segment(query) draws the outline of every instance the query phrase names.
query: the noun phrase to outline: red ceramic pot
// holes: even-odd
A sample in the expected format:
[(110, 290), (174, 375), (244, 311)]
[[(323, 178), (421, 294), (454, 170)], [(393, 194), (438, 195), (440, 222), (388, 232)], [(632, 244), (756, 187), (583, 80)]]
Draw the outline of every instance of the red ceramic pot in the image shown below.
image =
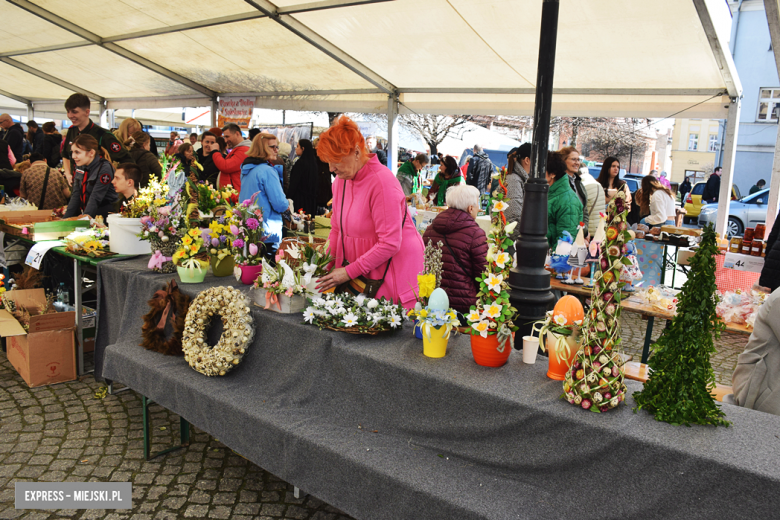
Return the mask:
[(239, 266), (241, 271), (241, 282), (246, 285), (252, 285), (262, 271), (262, 265), (243, 265)]
[(485, 338), (479, 335), (471, 335), (471, 346), (472, 352), (475, 362), (479, 365), (489, 367), (501, 367), (506, 363), (512, 350), (511, 344), (507, 341), (502, 353), (498, 351), (499, 345), (497, 335), (489, 335)]

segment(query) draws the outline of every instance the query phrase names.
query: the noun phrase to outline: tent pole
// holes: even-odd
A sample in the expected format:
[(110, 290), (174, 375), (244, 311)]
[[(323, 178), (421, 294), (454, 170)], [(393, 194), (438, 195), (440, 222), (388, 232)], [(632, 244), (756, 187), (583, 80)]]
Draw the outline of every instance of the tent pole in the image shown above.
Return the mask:
[(716, 230), (723, 238), (727, 229), (730, 202), (733, 182), (733, 174), (737, 142), (738, 127), (741, 107), (741, 100), (737, 98), (732, 98), (729, 107), (726, 126), (726, 134), (724, 143), (722, 173), (720, 187), (717, 218), (716, 223)]
[[(520, 328), (517, 339), (531, 333), (531, 322), (542, 319), (555, 300), (550, 287), (550, 273), (544, 269), (548, 248), (547, 235), (548, 206), (548, 186), (545, 177), (550, 128), (551, 104), (558, 24), (559, 0), (544, 0), (542, 10), (540, 44), (539, 48), (531, 157), (531, 177), (526, 184), (525, 198), (519, 226), (519, 237), (515, 244), (517, 255), (517, 265), (510, 273), (508, 282), (510, 287), (510, 302), (518, 311), (518, 315), (514, 321)], [(523, 342), (517, 341), (514, 348), (520, 349)]]
[(217, 126), (217, 117), (218, 103), (217, 99), (213, 99), (211, 102), (211, 109), (210, 113), (211, 123), (211, 127), (213, 128)]
[(31, 103), (27, 103), (27, 115), (28, 121), (33, 120), (34, 118), (34, 108), (32, 103), (30, 102)]
[(386, 149), (388, 168), (395, 174), (397, 173), (398, 151), (398, 143), (399, 139), (398, 134), (398, 104), (397, 95), (394, 93), (388, 96), (388, 107), (387, 116), (388, 126), (387, 130), (388, 136), (387, 151)]
[(766, 223), (767, 230), (771, 230), (777, 217), (780, 198), (780, 132), (778, 130), (775, 148), (773, 162), (772, 174), (770, 180), (770, 190), (767, 204)]

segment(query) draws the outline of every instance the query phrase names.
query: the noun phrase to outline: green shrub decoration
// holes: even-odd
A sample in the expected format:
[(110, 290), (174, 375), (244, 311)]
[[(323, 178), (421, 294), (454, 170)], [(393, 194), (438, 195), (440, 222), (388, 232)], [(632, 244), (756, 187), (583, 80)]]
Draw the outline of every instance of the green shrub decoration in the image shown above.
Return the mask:
[(705, 228), (699, 249), (690, 260), (690, 274), (678, 297), (677, 314), (658, 340), (652, 347), (652, 352), (648, 360), (650, 375), (642, 391), (633, 394), (637, 407), (634, 411), (643, 409), (655, 416), (656, 420), (667, 422), (671, 424), (688, 426), (692, 424), (729, 426), (711, 391), (715, 386), (715, 377), (709, 357), (715, 352), (714, 341), (725, 327), (716, 314), (715, 293), (717, 289), (715, 281), (716, 257), (719, 253), (714, 229), (711, 223)]

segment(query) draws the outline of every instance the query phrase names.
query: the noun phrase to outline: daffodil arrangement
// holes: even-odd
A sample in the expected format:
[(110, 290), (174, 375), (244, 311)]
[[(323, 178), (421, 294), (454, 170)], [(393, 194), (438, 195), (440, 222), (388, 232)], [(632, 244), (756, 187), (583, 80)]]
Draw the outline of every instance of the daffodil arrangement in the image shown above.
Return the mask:
[(428, 299), (435, 289), (440, 286), (442, 270), (442, 251), (443, 243), (440, 241), (434, 246), (430, 239), (424, 250), (424, 267), (422, 272), (417, 276), (418, 286), (418, 303), (424, 306), (428, 304)]
[(508, 279), (513, 262), (511, 256), (505, 250), (513, 244), (510, 236), (517, 222), (507, 223), (505, 212), (508, 207), (508, 198), (506, 184), (506, 169), (499, 171), (492, 176), (498, 180), (498, 187), (492, 194), (491, 228), (488, 237), (488, 247), (486, 270), (475, 279), (479, 284), (476, 305), (472, 306), (466, 318), (469, 323), (471, 335), (479, 335), (485, 338), (489, 335), (497, 335), (499, 344), (497, 350), (502, 353), (507, 344), (514, 345), (512, 333), (518, 329), (514, 324), (513, 319), (517, 311), (509, 302)]
[(409, 319), (417, 320), (423, 335), (431, 340), (431, 328), (437, 329), (441, 327), (447, 328), (442, 338), (448, 339), (452, 330), (457, 334), (460, 323), (455, 310), (451, 308), (445, 310), (426, 307), (427, 308), (415, 309), (408, 311), (407, 315)]
[(310, 304), (305, 310), (303, 314), (305, 322), (324, 328), (357, 334), (376, 334), (380, 332), (397, 329), (403, 325), (405, 310), (402, 306), (394, 304), (384, 298), (379, 299), (369, 298), (362, 294), (355, 296), (344, 293), (338, 294), (328, 293), (320, 297), (311, 299)]
[(221, 216), (209, 223), (208, 232), (208, 241), (207, 245), (210, 256), (217, 259), (215, 263), (218, 266), (221, 261), (233, 254), (232, 249), (232, 245), (234, 236), (231, 232), (229, 222), (232, 215), (232, 211), (228, 210)]
[(137, 194), (133, 199), (124, 202), (121, 211), (122, 216), (128, 218), (139, 218), (148, 213), (148, 209), (150, 205), (155, 205), (159, 207), (166, 205), (168, 201), (167, 196), (169, 186), (152, 174), (146, 187), (139, 189)]
[(196, 228), (191, 228), (181, 239), (180, 246), (174, 254), (172, 260), (174, 264), (190, 269), (203, 269), (202, 264), (207, 263), (208, 258), (204, 241), (200, 230)]
[(110, 256), (108, 236), (109, 231), (105, 228), (91, 228), (75, 231), (64, 238), (66, 251), (76, 255), (94, 257)]
[(225, 220), (232, 236), (232, 251), (237, 265), (260, 265), (265, 252), (264, 243), (272, 238), (264, 234), (262, 210), (253, 198), (236, 205), (231, 211), (231, 217)]

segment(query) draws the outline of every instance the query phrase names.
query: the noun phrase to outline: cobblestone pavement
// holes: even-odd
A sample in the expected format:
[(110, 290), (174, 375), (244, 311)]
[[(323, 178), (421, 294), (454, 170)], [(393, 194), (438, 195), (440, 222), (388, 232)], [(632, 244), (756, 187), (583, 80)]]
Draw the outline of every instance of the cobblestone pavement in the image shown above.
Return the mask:
[[(61, 518), (120, 520), (166, 520), (196, 518), (240, 520), (260, 519), (347, 520), (349, 516), (313, 497), (304, 495), (296, 500), (291, 486), (243, 458), (206, 433), (193, 428), (190, 447), (145, 462), (143, 454), (142, 410), (140, 396), (132, 390), (97, 400), (94, 393), (103, 386), (88, 375), (77, 381), (30, 390), (8, 362), (4, 354), (0, 353), (0, 518), (48, 519)], [(133, 481), (134, 508), (128, 511), (85, 510), (29, 511), (14, 509), (14, 481)], [(724, 334), (717, 344), (718, 352), (712, 359), (718, 382), (729, 385), (738, 354), (743, 350), (748, 336)], [(178, 433), (178, 416), (156, 406), (151, 406), (153, 452), (172, 446)], [(623, 313), (624, 349), (639, 361), (647, 322), (634, 313)], [(657, 319), (653, 339), (659, 336), (666, 323)]]

